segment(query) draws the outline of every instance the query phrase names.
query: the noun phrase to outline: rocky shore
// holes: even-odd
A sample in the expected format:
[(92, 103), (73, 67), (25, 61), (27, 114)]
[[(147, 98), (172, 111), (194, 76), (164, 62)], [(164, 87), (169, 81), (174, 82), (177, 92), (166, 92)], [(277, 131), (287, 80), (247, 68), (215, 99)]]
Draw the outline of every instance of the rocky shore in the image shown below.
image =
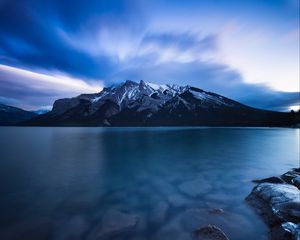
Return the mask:
[[(198, 179), (184, 181), (177, 184), (178, 191), (175, 191), (173, 185), (160, 181), (157, 179), (152, 179), (152, 183), (156, 183), (159, 189), (163, 189), (167, 192), (164, 199), (160, 199), (158, 194), (152, 197), (160, 200), (150, 207), (147, 215), (142, 212), (128, 210), (122, 205), (109, 208), (95, 216), (95, 220), (89, 223), (83, 218), (75, 218), (62, 224), (53, 239), (68, 239), (107, 240), (115, 239), (120, 240), (142, 240), (147, 239), (160, 240), (164, 239), (181, 240), (218, 240), (241, 239), (234, 234), (240, 230), (246, 235), (255, 231), (255, 226), (247, 222), (246, 216), (241, 216), (222, 208), (208, 204), (200, 205), (193, 199), (197, 196), (206, 195), (213, 190), (213, 187)], [(285, 240), (300, 240), (300, 167), (289, 171), (280, 176), (275, 176), (263, 179), (253, 181), (256, 185), (250, 194), (246, 197), (246, 201), (263, 220), (268, 225), (270, 230), (268, 235), (261, 235), (256, 239)], [(115, 199), (125, 199), (133, 201), (135, 195), (131, 195), (129, 199), (123, 191), (110, 193), (102, 199), (112, 202), (120, 202)], [(145, 183), (141, 190), (149, 196)], [(137, 204), (142, 202), (138, 199), (132, 203)], [(176, 208), (176, 212), (172, 212), (172, 208)], [(157, 230), (152, 232), (148, 229)]]
[(269, 234), (270, 239), (275, 240), (300, 240), (300, 172), (300, 168), (296, 168), (287, 172), (280, 176), (276, 176), (254, 181), (257, 185), (253, 189), (249, 196), (247, 196), (246, 201), (263, 219), (270, 229)]

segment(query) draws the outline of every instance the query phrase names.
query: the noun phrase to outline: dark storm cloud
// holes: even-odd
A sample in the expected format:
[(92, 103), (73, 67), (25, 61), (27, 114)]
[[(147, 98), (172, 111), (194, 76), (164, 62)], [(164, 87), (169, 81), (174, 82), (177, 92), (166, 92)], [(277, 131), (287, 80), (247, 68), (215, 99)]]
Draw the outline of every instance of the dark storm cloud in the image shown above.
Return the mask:
[[(114, 65), (108, 56), (91, 56), (87, 53), (70, 45), (63, 39), (59, 33), (60, 29), (69, 33), (75, 32), (81, 28), (84, 24), (94, 19), (98, 23), (93, 25), (88, 25), (90, 28), (97, 27), (107, 24), (113, 25), (125, 21), (130, 22), (128, 7), (132, 5), (126, 5), (126, 1), (87, 1), (38, 1), (11, 0), (2, 2), (0, 9), (0, 14), (1, 18), (0, 25), (0, 41), (1, 51), (5, 57), (0, 59), (2, 63), (18, 66), (26, 66), (34, 69), (41, 68), (58, 70), (82, 77), (99, 78), (103, 78), (112, 70)], [(112, 16), (118, 16), (117, 18)]]

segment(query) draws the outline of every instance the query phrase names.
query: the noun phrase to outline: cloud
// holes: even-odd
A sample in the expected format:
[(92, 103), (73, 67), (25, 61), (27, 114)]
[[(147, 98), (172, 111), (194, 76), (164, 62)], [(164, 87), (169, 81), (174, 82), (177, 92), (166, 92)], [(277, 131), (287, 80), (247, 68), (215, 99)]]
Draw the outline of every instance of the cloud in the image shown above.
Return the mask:
[(214, 35), (210, 35), (202, 37), (198, 36), (201, 35), (196, 33), (185, 31), (187, 32), (176, 32), (150, 33), (146, 34), (144, 38), (143, 39), (142, 44), (150, 44), (154, 43), (163, 48), (164, 47), (168, 47), (172, 46), (177, 49), (180, 50), (185, 51), (188, 49), (195, 49), (198, 51), (205, 50), (203, 51), (211, 50), (209, 49), (215, 50), (217, 47), (216, 41), (216, 37)]
[[(127, 6), (126, 1), (91, 1), (87, 5), (85, 1), (45, 1), (41, 2), (33, 1), (4, 1), (1, 6), (0, 11), (1, 18), (0, 27), (0, 52), (3, 52), (2, 60), (12, 60), (4, 63), (11, 65), (22, 67), (26, 66), (35, 69), (41, 68), (51, 70), (56, 70), (70, 74), (77, 77), (104, 78), (115, 66), (111, 58), (104, 55), (94, 56), (78, 47), (70, 44), (62, 36), (61, 31), (68, 35), (80, 37), (76, 34), (84, 34), (83, 28), (86, 26), (86, 32), (96, 32), (95, 28), (108, 27), (113, 27), (113, 25), (124, 24), (129, 23), (130, 20), (125, 20), (127, 14), (132, 15), (127, 12), (131, 4)], [(94, 42), (86, 42), (87, 46), (91, 46)], [(118, 15), (118, 20), (112, 17)], [(24, 48), (25, 51), (20, 51)]]
[(276, 91), (262, 84), (251, 84), (243, 82), (242, 74), (226, 65), (213, 62), (192, 61), (187, 63), (171, 62), (154, 65), (141, 65), (125, 69), (117, 73), (112, 77), (112, 81), (116, 81), (122, 77), (126, 79), (132, 79), (137, 81), (142, 79), (148, 81), (158, 83), (173, 83), (181, 85), (189, 85), (196, 86), (208, 91), (215, 92), (243, 103), (250, 106), (265, 109), (280, 111), (287, 111), (290, 105), (299, 105), (300, 101), (299, 92), (286, 92)]
[(59, 98), (71, 97), (83, 93), (92, 93), (99, 92), (102, 88), (99, 81), (93, 83), (74, 78), (64, 75), (59, 74), (53, 75), (48, 75), (8, 66), (0, 65), (0, 100), (4, 103), (26, 108), (33, 109), (39, 108), (41, 106), (48, 105)]
[[(266, 47), (257, 48), (255, 44), (261, 43), (259, 36), (248, 33), (243, 36), (243, 32), (233, 35), (233, 30), (227, 32), (229, 44), (226, 52), (234, 61), (219, 57), (223, 45), (222, 30), (213, 27), (221, 24), (219, 16), (214, 16), (215, 23), (210, 25), (209, 14), (205, 13), (206, 22), (200, 22), (201, 18), (191, 17), (179, 18), (173, 2), (162, 1), (166, 3), (159, 6), (164, 14), (163, 19), (154, 11), (157, 1), (130, 0), (92, 0), (88, 2), (81, 0), (68, 1), (52, 0), (39, 1), (31, 0), (1, 0), (0, 5), (0, 83), (0, 96), (4, 101), (18, 104), (28, 108), (50, 105), (57, 98), (73, 96), (83, 92), (94, 92), (100, 89), (94, 86), (97, 80), (99, 86), (107, 85), (127, 79), (138, 80), (142, 79), (158, 83), (175, 83), (183, 85), (189, 84), (224, 95), (255, 107), (274, 109), (285, 109), (289, 104), (296, 105), (300, 103), (296, 92), (286, 93), (271, 89), (262, 84), (245, 83), (245, 77), (251, 80), (253, 76), (266, 76), (257, 73), (273, 72), (277, 76), (280, 71), (266, 66), (281, 66), (282, 60), (271, 60), (269, 65), (264, 65), (257, 61), (250, 61), (252, 55), (269, 60), (275, 46), (264, 54)], [(182, 27), (174, 28), (158, 28), (151, 25), (156, 17), (155, 22), (173, 23)], [(199, 3), (195, 1), (185, 5), (190, 8), (181, 16), (190, 16), (196, 10)], [(290, 31), (280, 39), (295, 39), (295, 31)], [(249, 55), (243, 54), (253, 46), (259, 54), (249, 51)], [(200, 26), (205, 26), (212, 29), (204, 34)], [(287, 61), (283, 70), (295, 67)], [(286, 55), (286, 59), (291, 59), (283, 47), (281, 56)], [(204, 15), (206, 3), (201, 1), (201, 8)], [(284, 70), (283, 78), (289, 78)], [(189, 21), (193, 21), (193, 29)], [(236, 7), (239, 5), (231, 3)], [(254, 27), (251, 25), (246, 29)]]
[(213, 35), (201, 36), (201, 34), (193, 32), (186, 31), (184, 32), (162, 32), (164, 33), (150, 32), (146, 33), (141, 42), (139, 48), (138, 55), (147, 55), (156, 56), (156, 60), (158, 63), (172, 61), (182, 62), (184, 63), (202, 59), (207, 57), (207, 53), (215, 52), (217, 48), (217, 36)]

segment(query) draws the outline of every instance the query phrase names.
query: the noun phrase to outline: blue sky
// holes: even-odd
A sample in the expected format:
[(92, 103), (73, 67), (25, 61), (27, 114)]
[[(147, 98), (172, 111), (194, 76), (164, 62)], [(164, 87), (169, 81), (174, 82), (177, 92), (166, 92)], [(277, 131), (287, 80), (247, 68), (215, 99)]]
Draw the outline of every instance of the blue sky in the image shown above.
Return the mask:
[(103, 87), (130, 79), (135, 81), (144, 80), (155, 83), (173, 83), (183, 85), (189, 84), (221, 94), (255, 107), (284, 111), (300, 105), (299, 98), (299, 0), (253, 0), (249, 1), (225, 0), (190, 1), (168, 0), (141, 1), (135, 0), (101, 1), (65, 0), (0, 0), (0, 102), (29, 109), (47, 108), (58, 98), (75, 96), (81, 93), (91, 93), (100, 91)]

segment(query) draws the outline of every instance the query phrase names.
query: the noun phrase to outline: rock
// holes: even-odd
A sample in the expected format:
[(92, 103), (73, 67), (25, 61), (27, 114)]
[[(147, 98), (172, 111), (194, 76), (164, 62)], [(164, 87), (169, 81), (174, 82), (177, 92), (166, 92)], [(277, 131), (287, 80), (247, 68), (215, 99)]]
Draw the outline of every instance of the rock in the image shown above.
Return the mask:
[(300, 175), (300, 167), (298, 168), (293, 168), (293, 171), (298, 172)]
[(270, 225), (275, 225), (283, 221), (293, 221), (300, 212), (296, 210), (300, 205), (300, 193), (299, 189), (292, 185), (286, 184), (261, 183), (254, 188), (251, 193), (246, 199), (251, 206), (258, 209), (258, 213), (263, 216), (266, 222)]
[(290, 222), (286, 222), (276, 227), (271, 229), (270, 234), (270, 239), (275, 240), (299, 240), (300, 238), (300, 233), (299, 229), (300, 225), (299, 224), (295, 224)]
[(272, 228), (271, 229), (269, 233), (269, 239), (274, 240), (300, 240), (295, 237), (292, 232), (285, 227), (287, 229), (284, 229), (284, 225), (283, 224)]
[(208, 224), (217, 226), (222, 229), (226, 230), (227, 233), (230, 233), (231, 237), (235, 239), (239, 239), (242, 233), (250, 237), (255, 231), (254, 226), (249, 222), (245, 216), (240, 215), (233, 213), (227, 212), (223, 214), (212, 214), (207, 211), (207, 209), (188, 209), (178, 215), (177, 219), (178, 218), (180, 225), (184, 231), (188, 232), (192, 232), (200, 226), (204, 226)]
[(262, 183), (258, 185), (253, 189), (252, 193), (259, 197), (263, 200), (269, 202), (272, 206), (282, 203), (287, 202), (298, 201), (299, 203), (299, 197), (300, 191), (295, 186), (287, 184), (280, 184), (266, 183)]
[(191, 197), (196, 197), (199, 195), (207, 193), (210, 189), (211, 191), (211, 186), (203, 181), (197, 180), (190, 180), (192, 181), (188, 181), (184, 182), (178, 186), (179, 190), (183, 193)]
[(279, 177), (268, 177), (270, 178), (266, 178), (257, 180), (253, 180), (254, 183), (266, 183), (264, 182), (271, 183), (284, 183), (284, 181)]
[(300, 177), (300, 172), (299, 167), (298, 169), (294, 169), (285, 173), (282, 175), (281, 176), (282, 179), (286, 182), (290, 184), (292, 184), (292, 180), (297, 177)]
[(229, 240), (228, 238), (223, 231), (219, 228), (213, 225), (207, 225), (195, 230), (195, 235), (196, 235), (198, 240)]
[(300, 188), (300, 176), (296, 177), (291, 180), (292, 184), (298, 188), (299, 190)]
[[(274, 211), (276, 211), (276, 214), (286, 221), (291, 221), (296, 223), (300, 222), (300, 202), (298, 201), (296, 202), (288, 202), (284, 203), (274, 206)], [(300, 199), (300, 194), (299, 197)]]
[(109, 210), (103, 217), (101, 221), (94, 229), (88, 237), (87, 239), (93, 240), (96, 239), (109, 239), (116, 236), (120, 234), (124, 235), (131, 231), (136, 225), (138, 221), (138, 219), (136, 215), (134, 215), (115, 210)]
[(273, 183), (263, 181), (254, 188), (246, 200), (270, 227), (270, 239), (295, 239), (300, 240), (300, 191), (297, 187), (300, 175), (299, 169), (294, 169), (280, 176), (287, 183), (277, 183), (276, 177), (269, 178)]
[(300, 224), (295, 224), (290, 222), (286, 222), (281, 225), (283, 229), (287, 232), (291, 233), (294, 237), (295, 235), (295, 239), (299, 240), (300, 238)]

